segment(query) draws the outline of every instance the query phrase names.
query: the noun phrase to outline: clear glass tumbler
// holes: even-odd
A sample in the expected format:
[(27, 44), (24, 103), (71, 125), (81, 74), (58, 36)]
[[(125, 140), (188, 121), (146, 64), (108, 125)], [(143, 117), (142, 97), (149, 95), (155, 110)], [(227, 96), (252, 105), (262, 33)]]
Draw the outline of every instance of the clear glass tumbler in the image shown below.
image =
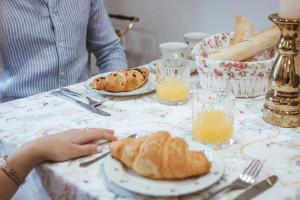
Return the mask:
[(193, 90), (192, 131), (192, 135), (193, 139), (207, 145), (210, 145), (214, 147), (222, 147), (229, 144), (233, 144), (234, 120), (234, 112), (235, 96), (230, 92), (209, 90), (203, 89), (199, 85)]
[(190, 85), (190, 68), (189, 64), (186, 60), (178, 58), (172, 59), (163, 59), (161, 63), (156, 66), (156, 92), (158, 100), (161, 103), (169, 105), (175, 105), (182, 104), (188, 101), (189, 97)]

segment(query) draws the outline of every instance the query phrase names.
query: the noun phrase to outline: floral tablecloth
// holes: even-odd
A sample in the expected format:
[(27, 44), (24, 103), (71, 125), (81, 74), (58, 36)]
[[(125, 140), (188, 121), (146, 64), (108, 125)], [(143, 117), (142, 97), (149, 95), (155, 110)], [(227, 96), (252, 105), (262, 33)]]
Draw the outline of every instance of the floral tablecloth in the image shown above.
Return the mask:
[[(191, 102), (178, 106), (168, 106), (157, 103), (155, 94), (129, 98), (114, 98), (104, 103), (103, 108), (113, 115), (109, 117), (105, 117), (94, 114), (64, 99), (50, 95), (50, 93), (45, 93), (27, 98), (0, 104), (0, 143), (2, 151), (12, 151), (27, 141), (71, 128), (98, 127), (113, 128), (119, 136), (126, 135), (133, 132), (148, 132), (156, 130), (167, 130), (171, 132), (180, 132), (186, 135), (191, 134)], [(276, 185), (255, 199), (300, 199), (300, 128), (290, 129), (278, 128), (265, 123), (262, 118), (263, 97), (255, 99), (237, 99), (235, 113), (235, 135), (236, 143), (229, 147), (216, 151), (223, 157), (225, 164), (225, 174), (220, 182), (209, 190), (213, 190), (234, 180), (238, 175), (253, 158), (265, 160), (265, 164), (259, 176), (259, 180), (275, 173), (280, 178)], [(147, 197), (131, 193), (120, 188), (108, 181), (102, 170), (103, 160), (87, 168), (79, 168), (79, 163), (90, 158), (82, 158), (71, 161), (52, 164), (46, 163), (37, 168), (37, 172), (45, 189), (50, 197), (55, 200), (72, 199), (99, 199), (103, 200), (118, 199), (157, 199), (153, 197)], [(29, 187), (30, 180), (22, 187), (28, 187), (25, 193), (32, 199), (43, 199), (42, 192), (35, 187)], [(201, 199), (201, 192), (195, 194), (181, 197), (171, 197), (167, 199)], [(69, 87), (73, 90), (84, 93), (89, 93), (82, 83)], [(239, 192), (231, 192), (220, 196), (216, 199), (233, 199)], [(20, 194), (17, 199), (28, 199)]]

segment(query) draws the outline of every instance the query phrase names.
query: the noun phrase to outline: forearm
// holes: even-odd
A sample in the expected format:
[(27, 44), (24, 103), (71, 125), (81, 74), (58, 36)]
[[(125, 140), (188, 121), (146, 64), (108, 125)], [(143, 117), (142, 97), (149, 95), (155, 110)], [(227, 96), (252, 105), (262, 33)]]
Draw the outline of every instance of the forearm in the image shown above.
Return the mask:
[(122, 46), (119, 39), (116, 35), (103, 2), (103, 0), (92, 0), (90, 15), (90, 18), (88, 26), (87, 42), (87, 46), (88, 50), (94, 54), (97, 60), (97, 66), (100, 68), (101, 72), (112, 71), (117, 70), (121, 68), (127, 67), (127, 62), (125, 54)]
[(1, 200), (9, 200), (17, 190), (18, 188), (16, 184), (5, 174), (0, 170), (0, 186)]
[[(22, 147), (14, 154), (10, 156), (7, 160), (7, 165), (11, 167), (15, 171), (19, 177), (24, 179), (29, 173), (31, 170), (41, 163), (45, 161), (50, 161), (57, 162), (64, 161), (83, 156), (91, 155), (97, 152), (101, 152), (101, 144), (100, 146), (92, 142), (102, 139), (110, 141), (113, 141), (117, 139), (114, 135), (114, 131), (109, 129), (95, 129), (91, 128), (89, 129), (72, 129), (56, 134), (49, 136), (43, 137), (26, 144)], [(4, 173), (0, 169), (0, 200), (5, 200), (11, 198), (18, 188), (18, 185)], [(15, 180), (16, 182), (20, 182), (20, 180)]]
[[(41, 162), (41, 158), (36, 153), (34, 148), (30, 145), (26, 145), (18, 150), (16, 153), (8, 157), (7, 162), (7, 163), (10, 167), (14, 169), (18, 176), (24, 179), (30, 172), (33, 168)], [(2, 200), (10, 199), (18, 189), (18, 185), (14, 182), (1, 170), (0, 171), (0, 186), (1, 200), (4, 199)]]
[(96, 57), (97, 61), (96, 64), (100, 69), (102, 73), (104, 72), (115, 71), (119, 70), (123, 68), (127, 68), (128, 65), (127, 62), (125, 54), (123, 50), (123, 48), (117, 41), (113, 43), (115, 44), (111, 44), (111, 49), (106, 49), (106, 51), (103, 51), (103, 50), (97, 54), (97, 50), (96, 53)]

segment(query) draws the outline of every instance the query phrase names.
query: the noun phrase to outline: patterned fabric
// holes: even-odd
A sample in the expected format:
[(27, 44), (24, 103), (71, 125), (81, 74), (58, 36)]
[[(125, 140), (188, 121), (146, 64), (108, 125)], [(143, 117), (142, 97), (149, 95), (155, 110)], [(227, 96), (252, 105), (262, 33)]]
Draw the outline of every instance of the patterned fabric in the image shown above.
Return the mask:
[[(46, 93), (23, 99), (0, 104), (0, 151), (2, 145), (8, 155), (26, 142), (71, 128), (101, 128), (99, 127), (114, 129), (117, 137), (125, 137), (133, 133), (144, 134), (159, 130), (169, 131), (173, 134), (187, 139), (191, 138), (192, 108), (192, 101), (180, 106), (168, 106), (157, 103), (156, 94), (124, 98), (111, 98), (100, 107), (110, 113), (111, 117), (99, 116), (71, 102)], [(204, 192), (215, 191), (220, 187), (228, 184), (238, 176), (250, 162), (251, 159), (266, 160), (257, 182), (273, 174), (278, 175), (279, 181), (270, 189), (257, 197), (256, 200), (299, 200), (300, 190), (300, 127), (291, 129), (273, 126), (264, 122), (261, 111), (264, 101), (264, 96), (256, 98), (236, 98), (234, 117), (234, 137), (237, 142), (229, 147), (217, 150), (218, 154), (225, 160), (225, 173), (220, 182)], [(108, 179), (103, 170), (105, 158), (86, 168), (79, 167), (79, 163), (100, 156), (97, 154), (92, 156), (59, 163), (46, 163), (37, 168), (37, 172), (44, 187), (52, 200), (201, 200), (202, 192), (180, 197), (158, 198), (135, 194), (119, 187)], [(18, 191), (18, 197), (28, 196), (24, 198), (16, 198), (13, 200), (48, 200), (45, 193), (38, 190), (41, 186), (37, 178), (28, 177), (22, 191)], [(91, 93), (82, 83), (68, 87), (74, 91), (87, 94), (99, 100), (102, 98), (96, 93)], [(221, 193), (219, 200), (231, 200), (235, 198), (238, 192)], [(197, 76), (191, 79), (191, 94), (197, 82)], [(142, 180), (132, 178), (131, 180)]]
[(88, 58), (89, 52), (94, 53), (97, 59), (97, 64), (101, 72), (113, 71), (127, 66), (126, 58), (120, 42), (113, 29), (103, 2), (103, 0), (0, 0), (0, 7), (0, 102), (28, 96), (83, 81), (88, 78)]

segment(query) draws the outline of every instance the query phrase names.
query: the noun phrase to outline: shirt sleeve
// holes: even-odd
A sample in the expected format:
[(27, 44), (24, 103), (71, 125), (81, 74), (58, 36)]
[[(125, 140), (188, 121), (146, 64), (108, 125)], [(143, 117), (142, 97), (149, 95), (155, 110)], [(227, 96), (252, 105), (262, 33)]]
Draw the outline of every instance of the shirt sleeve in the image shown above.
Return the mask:
[(127, 67), (127, 62), (123, 47), (122, 46), (119, 39), (114, 30), (105, 7), (103, 0), (92, 0), (91, 3), (90, 17), (88, 26), (87, 35), (87, 46), (88, 50), (94, 54), (97, 60), (96, 65), (100, 68), (101, 72), (115, 71), (123, 68)]

